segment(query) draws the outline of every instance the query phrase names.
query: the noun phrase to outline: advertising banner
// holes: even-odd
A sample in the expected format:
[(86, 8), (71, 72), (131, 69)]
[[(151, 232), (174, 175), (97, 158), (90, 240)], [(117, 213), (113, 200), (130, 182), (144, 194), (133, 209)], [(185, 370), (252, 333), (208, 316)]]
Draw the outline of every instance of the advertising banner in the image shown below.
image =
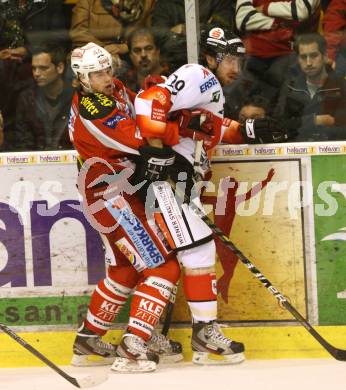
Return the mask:
[(104, 258), (101, 240), (84, 217), (76, 185), (77, 169), (73, 153), (65, 154), (42, 153), (40, 154), (21, 154), (2, 157), (0, 168), (1, 181), (0, 194), (0, 321), (14, 326), (43, 325), (64, 325), (75, 324), (85, 315), (90, 293), (95, 285), (105, 272)]
[[(319, 320), (320, 324), (346, 324), (346, 272), (344, 249), (346, 226), (345, 203), (345, 147), (341, 145), (247, 146), (218, 147), (214, 154), (212, 167), (213, 177), (201, 199), (209, 216), (280, 292), (289, 298), (298, 311), (315, 323)], [(40, 152), (34, 153), (0, 154), (1, 187), (0, 191), (0, 321), (15, 326), (39, 326), (74, 327), (85, 314), (90, 295), (95, 285), (105, 274), (104, 256), (101, 240), (85, 218), (76, 186), (77, 170), (75, 152)], [(217, 277), (220, 320), (239, 322), (293, 321), (288, 312), (280, 308), (277, 301), (239, 261), (235, 255), (217, 242)], [(190, 317), (181, 286), (174, 314), (174, 322), (189, 322)], [(127, 322), (128, 306), (119, 317), (118, 322)]]
[[(234, 243), (283, 294), (289, 298), (294, 306), (306, 316), (305, 272), (304, 259), (304, 229), (302, 217), (300, 183), (300, 160), (272, 160), (214, 162), (213, 167), (212, 185), (202, 198), (206, 210), (211, 210), (209, 215)], [(280, 308), (276, 300), (238, 259), (234, 254), (216, 241), (218, 257), (217, 271), (219, 298), (219, 308), (218, 319), (226, 321), (291, 321), (292, 317), (287, 311)], [(180, 296), (175, 311), (175, 320), (189, 320), (189, 314), (183, 296)]]
[(312, 159), (312, 174), (314, 190), (315, 216), (315, 232), (318, 300), (319, 322), (321, 325), (338, 324), (346, 324), (346, 156), (314, 156)]

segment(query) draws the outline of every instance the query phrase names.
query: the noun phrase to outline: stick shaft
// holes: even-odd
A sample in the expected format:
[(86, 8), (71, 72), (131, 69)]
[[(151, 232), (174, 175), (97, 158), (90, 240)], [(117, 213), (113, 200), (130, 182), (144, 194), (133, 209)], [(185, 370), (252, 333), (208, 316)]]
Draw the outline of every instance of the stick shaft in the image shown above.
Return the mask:
[(178, 290), (179, 281), (178, 281), (175, 286), (174, 286), (170, 296), (169, 301), (166, 308), (166, 313), (161, 333), (166, 336), (167, 336), (171, 324), (176, 297)]
[(166, 336), (167, 336), (168, 332), (170, 328), (172, 318), (174, 307), (174, 303), (170, 302), (167, 305), (166, 311), (166, 315), (164, 320), (162, 329), (161, 333)]
[(196, 213), (210, 228), (221, 240), (225, 246), (231, 250), (240, 260), (254, 275), (280, 303), (284, 307), (291, 313), (294, 318), (302, 324), (305, 328), (320, 344), (325, 349), (336, 359), (342, 361), (346, 361), (346, 350), (336, 348), (326, 341), (312, 326), (291, 304), (283, 294), (275, 287), (271, 283), (256, 267), (233, 243), (222, 231), (219, 227), (215, 225), (193, 200), (190, 203), (185, 195), (177, 193), (177, 195), (183, 198), (185, 203), (189, 204), (190, 206)]
[(297, 320), (301, 323), (312, 336), (337, 360), (346, 361), (346, 350), (336, 348), (326, 341), (290, 303), (284, 295), (275, 287), (271, 283), (255, 266), (231, 241), (198, 207), (192, 201), (190, 204), (203, 220), (211, 229), (222, 240), (223, 244), (235, 253), (240, 260), (268, 290), (293, 316)]
[(41, 353), (38, 350), (28, 343), (17, 334), (4, 324), (0, 323), (0, 329), (9, 336), (43, 362), (50, 367), (61, 376), (71, 383), (76, 387), (80, 387), (77, 380), (69, 375), (60, 368), (57, 366), (45, 356)]

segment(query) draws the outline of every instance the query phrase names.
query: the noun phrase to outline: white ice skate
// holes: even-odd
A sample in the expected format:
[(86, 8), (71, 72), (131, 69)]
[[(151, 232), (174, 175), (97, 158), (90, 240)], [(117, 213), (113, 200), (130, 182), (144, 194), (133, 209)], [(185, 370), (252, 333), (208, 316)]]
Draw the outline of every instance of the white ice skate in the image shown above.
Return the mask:
[(243, 344), (229, 339), (224, 336), (219, 326), (216, 322), (212, 321), (207, 323), (202, 322), (193, 324), (192, 344), (193, 356), (192, 360), (194, 364), (203, 365), (227, 365), (240, 363), (245, 360), (244, 351), (244, 346)]
[(124, 335), (122, 340), (116, 351), (116, 357), (111, 368), (114, 371), (122, 373), (139, 373), (155, 371), (157, 365), (159, 361), (159, 358), (157, 354), (149, 350), (146, 342), (138, 336), (133, 334), (128, 333)]
[(102, 342), (101, 336), (94, 333), (90, 331), (82, 325), (78, 332), (75, 340), (73, 346), (73, 356), (71, 361), (71, 365), (76, 366), (94, 366), (109, 365), (113, 363), (115, 356), (116, 346), (110, 343)]
[(175, 363), (183, 360), (182, 346), (179, 342), (171, 340), (169, 338), (155, 330), (154, 330), (151, 338), (148, 342), (148, 346), (149, 350), (159, 355), (160, 360), (160, 364), (164, 364)]

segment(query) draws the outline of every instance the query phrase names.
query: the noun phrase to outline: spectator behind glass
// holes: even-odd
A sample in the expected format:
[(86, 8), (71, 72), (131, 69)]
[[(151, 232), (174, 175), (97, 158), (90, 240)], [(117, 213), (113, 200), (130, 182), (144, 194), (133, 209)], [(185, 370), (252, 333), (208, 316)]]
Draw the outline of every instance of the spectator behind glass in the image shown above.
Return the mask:
[(0, 108), (4, 114), (5, 122), (6, 139), (10, 139), (14, 128), (16, 99), (20, 91), (27, 87), (32, 82), (30, 58), (29, 53), (31, 47), (38, 44), (42, 39), (59, 39), (60, 44), (68, 47), (67, 21), (65, 20), (62, 1), (58, 0), (2, 0), (0, 3), (0, 83), (1, 87), (0, 102)]
[(119, 74), (118, 77), (125, 85), (133, 91), (137, 92), (144, 87), (144, 79), (149, 75), (159, 75), (162, 73), (163, 69), (160, 63), (160, 53), (159, 44), (156, 36), (152, 30), (148, 28), (140, 28), (131, 32), (127, 40), (127, 44), (129, 49), (129, 57), (132, 67), (123, 75)]
[(168, 76), (176, 70), (182, 66), (188, 63), (187, 52), (187, 45), (186, 36), (184, 35), (168, 32), (164, 39), (160, 45), (160, 57), (161, 63), (164, 69), (162, 73), (166, 76)]
[(236, 9), (236, 24), (245, 45), (248, 57), (244, 70), (255, 74), (259, 78), (278, 88), (281, 86), (291, 61), (290, 55), (293, 51), (294, 34), (317, 31), (320, 12), (320, 0), (290, 0), (286, 1), (266, 0), (237, 0)]
[(346, 80), (337, 77), (334, 71), (327, 65), (326, 46), (326, 41), (320, 34), (316, 33), (305, 34), (298, 37), (295, 46), (298, 58), (300, 71), (297, 75), (293, 75), (289, 78), (288, 82), (283, 85), (276, 111), (276, 115), (288, 130), (297, 130), (298, 134), (294, 140), (299, 141), (346, 140)]
[(2, 0), (0, 3), (0, 59), (11, 59), (19, 61), (23, 59), (28, 53), (30, 46), (36, 46), (42, 39), (42, 35), (47, 40), (58, 39), (62, 45), (68, 44), (68, 40), (67, 27), (63, 11), (62, 2), (59, 0)]
[(68, 138), (67, 126), (73, 91), (70, 83), (64, 81), (65, 61), (65, 53), (63, 48), (48, 44), (34, 49), (32, 56), (32, 72), (35, 84), (22, 92), (18, 99), (16, 121), (16, 145), (13, 147), (18, 150), (52, 150), (72, 148)]
[(82, 46), (90, 42), (92, 42), (106, 49), (112, 56), (115, 69), (121, 65), (121, 61), (119, 56), (128, 52), (128, 48), (122, 37), (127, 35), (133, 28), (148, 26), (150, 13), (153, 5), (153, 0), (126, 0), (122, 1), (118, 0), (79, 0), (76, 4), (72, 11), (72, 17), (70, 34), (74, 48)]
[[(164, 30), (169, 30), (172, 32), (179, 34), (185, 34), (186, 27), (185, 26), (185, 9), (184, 0), (157, 0), (154, 6), (152, 18), (152, 26)], [(212, 23), (217, 24), (221, 27), (225, 27), (232, 30), (234, 26), (234, 1), (230, 0), (199, 0), (199, 15), (200, 23), (203, 24)]]
[(266, 117), (269, 111), (269, 106), (267, 101), (263, 97), (255, 95), (244, 101), (243, 105), (240, 110), (238, 119), (241, 124), (245, 123), (246, 119), (262, 119)]
[(346, 0), (331, 0), (331, 1), (324, 15), (323, 22), (323, 28), (324, 36), (327, 42), (327, 53), (329, 61), (339, 77), (346, 77)]

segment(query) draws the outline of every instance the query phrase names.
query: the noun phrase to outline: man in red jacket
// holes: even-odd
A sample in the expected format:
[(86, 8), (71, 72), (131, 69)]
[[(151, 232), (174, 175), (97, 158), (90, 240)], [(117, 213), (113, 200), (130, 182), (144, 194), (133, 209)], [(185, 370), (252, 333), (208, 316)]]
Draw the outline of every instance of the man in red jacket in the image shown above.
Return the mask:
[(294, 1), (258, 0), (237, 0), (236, 9), (236, 24), (246, 48), (249, 58), (246, 65), (246, 69), (267, 80), (278, 88), (282, 82), (289, 64), (289, 56), (293, 51), (294, 34), (299, 33), (317, 31), (320, 12), (320, 0), (298, 0)]
[(331, 0), (325, 12), (323, 20), (323, 30), (327, 45), (327, 55), (331, 65), (339, 77), (346, 77), (346, 0)]

